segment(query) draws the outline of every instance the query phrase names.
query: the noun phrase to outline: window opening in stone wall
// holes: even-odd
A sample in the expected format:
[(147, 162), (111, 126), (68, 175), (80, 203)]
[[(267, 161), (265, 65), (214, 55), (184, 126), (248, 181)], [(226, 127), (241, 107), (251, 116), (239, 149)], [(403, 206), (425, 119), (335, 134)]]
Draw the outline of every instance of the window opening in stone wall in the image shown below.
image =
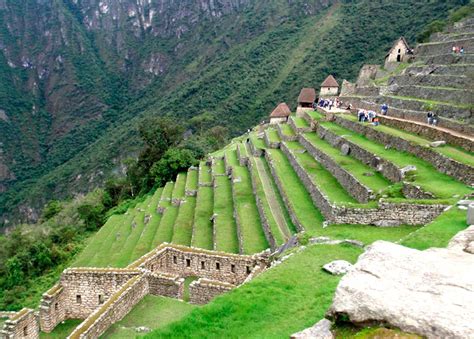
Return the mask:
[(56, 311), (57, 311), (59, 306), (58, 305), (57, 301), (54, 305), (55, 312)]
[(246, 273), (249, 274), (251, 273), (251, 270), (249, 266), (246, 266)]
[(220, 270), (220, 263), (218, 262), (216, 262), (216, 270)]
[(201, 261), (201, 269), (205, 269), (205, 262), (203, 261)]
[(235, 273), (235, 265), (233, 264), (231, 264), (231, 272), (234, 273)]
[(173, 263), (176, 264), (177, 264), (177, 257), (175, 256), (173, 256)]
[(76, 295), (76, 302), (77, 304), (81, 304), (82, 303), (81, 296), (82, 295)]
[(23, 336), (27, 337), (28, 335), (28, 326), (25, 326), (23, 329)]
[(98, 300), (99, 304), (103, 304), (104, 303), (104, 299), (103, 295), (99, 294), (98, 296)]
[(190, 267), (191, 265), (191, 260), (190, 259), (186, 259), (186, 267)]
[(154, 265), (151, 265), (151, 271), (154, 271)]

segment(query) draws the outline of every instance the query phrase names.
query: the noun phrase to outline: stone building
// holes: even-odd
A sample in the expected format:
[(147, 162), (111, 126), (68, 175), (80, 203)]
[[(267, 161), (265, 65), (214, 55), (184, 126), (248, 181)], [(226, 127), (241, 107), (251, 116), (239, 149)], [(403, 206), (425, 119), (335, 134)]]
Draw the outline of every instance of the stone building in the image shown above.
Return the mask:
[(400, 37), (393, 45), (392, 47), (385, 57), (385, 68), (390, 69), (395, 64), (408, 61), (411, 57), (411, 50), (407, 42), (404, 37)]
[(287, 122), (288, 118), (291, 114), (291, 112), (287, 104), (285, 103), (280, 103), (272, 112), (270, 115), (270, 124), (275, 124)]
[(308, 108), (312, 108), (312, 106), (316, 99), (316, 92), (314, 88), (302, 88), (298, 97), (298, 107)]
[(320, 93), (320, 97), (337, 96), (339, 91), (339, 85), (335, 78), (331, 75), (329, 75), (323, 82), (321, 85)]

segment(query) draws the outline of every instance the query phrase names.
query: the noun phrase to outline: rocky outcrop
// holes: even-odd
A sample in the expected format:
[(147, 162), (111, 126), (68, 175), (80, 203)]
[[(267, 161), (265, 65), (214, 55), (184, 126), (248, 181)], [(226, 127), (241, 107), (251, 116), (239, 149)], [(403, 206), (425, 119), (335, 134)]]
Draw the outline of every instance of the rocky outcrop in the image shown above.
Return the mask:
[(474, 256), (459, 249), (458, 243), (465, 243), (465, 240), (455, 241), (456, 237), (460, 239), (472, 238), (472, 228), (463, 236), (457, 235), (448, 249), (430, 249), (423, 252), (384, 241), (376, 241), (360, 257), (353, 270), (345, 275), (337, 288), (332, 305), (328, 313), (335, 318), (346, 314), (352, 322), (358, 324), (381, 323), (399, 328), (403, 331), (420, 334), (429, 338), (467, 338), (473, 336), (474, 330)]
[(331, 328), (332, 324), (328, 319), (322, 319), (314, 325), (300, 332), (292, 334), (290, 338), (295, 339), (331, 339), (335, 336), (331, 333)]

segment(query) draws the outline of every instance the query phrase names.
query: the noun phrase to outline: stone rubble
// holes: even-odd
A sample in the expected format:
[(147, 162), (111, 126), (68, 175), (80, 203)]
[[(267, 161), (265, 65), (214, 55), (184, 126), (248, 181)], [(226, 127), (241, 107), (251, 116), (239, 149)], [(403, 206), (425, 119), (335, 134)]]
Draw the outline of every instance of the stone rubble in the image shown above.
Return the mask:
[(352, 264), (344, 260), (336, 260), (324, 265), (323, 268), (326, 271), (334, 275), (342, 275), (352, 270), (353, 266)]

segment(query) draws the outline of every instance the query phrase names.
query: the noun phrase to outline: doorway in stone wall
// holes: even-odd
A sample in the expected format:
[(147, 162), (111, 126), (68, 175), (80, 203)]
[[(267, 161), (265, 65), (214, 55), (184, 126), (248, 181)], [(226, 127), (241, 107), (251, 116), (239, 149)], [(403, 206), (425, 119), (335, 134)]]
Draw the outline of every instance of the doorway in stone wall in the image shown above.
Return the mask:
[(185, 302), (189, 302), (190, 299), (189, 286), (192, 282), (199, 279), (199, 277), (194, 276), (190, 276), (185, 278), (183, 295), (183, 299)]

